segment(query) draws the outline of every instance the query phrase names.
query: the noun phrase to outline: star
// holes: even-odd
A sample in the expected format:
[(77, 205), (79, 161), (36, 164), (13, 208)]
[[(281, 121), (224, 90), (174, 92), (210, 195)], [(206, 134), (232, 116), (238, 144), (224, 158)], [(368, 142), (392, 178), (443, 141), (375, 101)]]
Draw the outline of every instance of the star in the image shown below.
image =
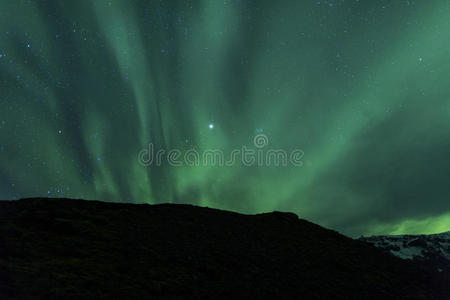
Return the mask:
[(209, 127), (210, 130), (214, 129), (214, 124), (212, 123), (210, 123), (208, 127)]

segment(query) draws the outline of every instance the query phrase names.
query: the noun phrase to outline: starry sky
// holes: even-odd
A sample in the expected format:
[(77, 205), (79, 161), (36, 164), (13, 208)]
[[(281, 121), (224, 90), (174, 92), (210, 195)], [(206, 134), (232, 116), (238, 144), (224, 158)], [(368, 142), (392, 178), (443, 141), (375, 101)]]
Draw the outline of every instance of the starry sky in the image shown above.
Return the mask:
[[(105, 1), (0, 0), (0, 199), (17, 199), (25, 197), (65, 197), (136, 203), (186, 203), (250, 213), (278, 210), (295, 212), (301, 217), (351, 236), (375, 234), (432, 233), (450, 230), (450, 2), (446, 0), (417, 1), (355, 0), (225, 0)], [(246, 166), (237, 163), (231, 166), (169, 166), (142, 166), (137, 155), (151, 143), (158, 149), (202, 150), (217, 149), (227, 152), (245, 145), (251, 147), (256, 134), (264, 134), (273, 149), (303, 150), (302, 166)]]

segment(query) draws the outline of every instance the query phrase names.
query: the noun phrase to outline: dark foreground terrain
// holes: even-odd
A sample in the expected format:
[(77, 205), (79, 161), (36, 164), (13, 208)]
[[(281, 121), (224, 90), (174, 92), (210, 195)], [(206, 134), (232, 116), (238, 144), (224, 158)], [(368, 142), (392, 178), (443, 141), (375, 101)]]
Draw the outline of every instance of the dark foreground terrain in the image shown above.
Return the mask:
[(25, 199), (17, 201), (0, 201), (0, 299), (119, 299), (155, 296), (166, 297), (198, 297), (221, 298), (236, 296), (292, 297), (310, 299), (450, 299), (449, 286), (442, 275), (423, 270), (412, 262), (397, 258), (361, 241), (354, 240), (301, 219), (294, 214), (277, 212), (257, 215), (247, 215), (186, 205), (139, 205), (63, 199)]

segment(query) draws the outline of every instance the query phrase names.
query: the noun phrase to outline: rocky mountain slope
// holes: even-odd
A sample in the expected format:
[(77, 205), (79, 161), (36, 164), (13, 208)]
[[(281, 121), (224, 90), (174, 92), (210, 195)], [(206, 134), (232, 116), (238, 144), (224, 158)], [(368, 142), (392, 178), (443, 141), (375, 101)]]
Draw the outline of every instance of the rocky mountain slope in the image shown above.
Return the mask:
[(450, 294), (448, 278), (422, 268), (411, 261), (399, 259), (364, 242), (352, 239), (299, 218), (294, 214), (277, 212), (255, 215), (248, 215), (188, 205), (139, 205), (63, 199), (26, 199), (15, 201), (0, 201), (0, 299), (133, 299), (154, 297), (189, 298), (272, 297), (318, 299), (447, 299)]
[(450, 231), (441, 234), (423, 235), (407, 235), (361, 237), (360, 240), (371, 243), (375, 246), (400, 258), (417, 262), (428, 266), (438, 272), (450, 272)]

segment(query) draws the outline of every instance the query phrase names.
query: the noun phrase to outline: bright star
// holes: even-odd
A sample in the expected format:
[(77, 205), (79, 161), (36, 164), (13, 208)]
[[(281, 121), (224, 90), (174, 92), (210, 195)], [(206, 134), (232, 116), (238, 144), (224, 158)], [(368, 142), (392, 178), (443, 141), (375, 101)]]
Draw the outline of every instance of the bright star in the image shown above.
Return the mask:
[(213, 129), (214, 128), (214, 124), (212, 123), (209, 124), (209, 129)]

